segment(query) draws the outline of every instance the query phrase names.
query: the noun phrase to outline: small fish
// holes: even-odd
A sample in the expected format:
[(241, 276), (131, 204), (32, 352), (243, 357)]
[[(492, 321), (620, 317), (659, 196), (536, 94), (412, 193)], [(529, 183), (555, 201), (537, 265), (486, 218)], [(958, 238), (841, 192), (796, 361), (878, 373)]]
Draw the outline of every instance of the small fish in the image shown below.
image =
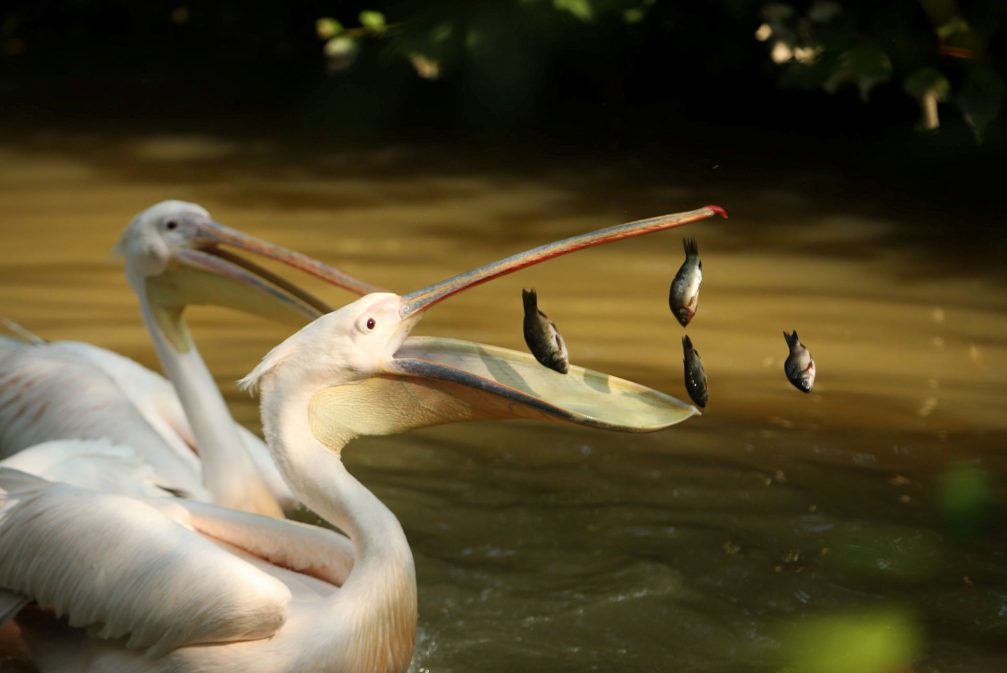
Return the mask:
[(683, 239), (686, 258), (676, 275), (670, 287), (669, 296), (669, 305), (672, 312), (683, 327), (687, 326), (697, 311), (699, 293), (702, 280), (702, 263), (699, 256), (697, 243), (695, 239)]
[(536, 290), (522, 290), (524, 309), (524, 334), (525, 340), (532, 354), (541, 364), (562, 374), (566, 374), (568, 370), (568, 352), (564, 341), (560, 335), (554, 323), (538, 308)]
[(699, 353), (694, 349), (691, 339), (686, 335), (682, 340), (684, 355), (684, 368), (685, 386), (690, 397), (699, 407), (704, 408), (708, 401), (707, 379)]
[(784, 367), (787, 378), (793, 385), (803, 392), (808, 393), (812, 392), (816, 374), (815, 363), (809, 351), (799, 340), (796, 330), (791, 334), (784, 333), (790, 352), (785, 362)]

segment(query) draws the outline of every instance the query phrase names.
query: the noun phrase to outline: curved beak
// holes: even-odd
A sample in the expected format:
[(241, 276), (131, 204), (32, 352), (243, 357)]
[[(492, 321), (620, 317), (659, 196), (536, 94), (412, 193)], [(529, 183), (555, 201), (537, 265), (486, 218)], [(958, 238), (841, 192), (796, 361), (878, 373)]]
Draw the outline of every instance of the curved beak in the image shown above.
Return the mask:
[(222, 224), (213, 222), (201, 229), (200, 240), (213, 248), (220, 245), (227, 245), (277, 261), (358, 295), (363, 295), (381, 291), (381, 288), (356, 278), (307, 256), (242, 233)]
[(648, 432), (663, 429), (700, 413), (697, 408), (665, 394), (626, 380), (572, 365), (565, 376), (541, 365), (528, 353), (452, 339), (406, 336), (426, 309), (459, 292), (526, 267), (574, 251), (635, 236), (665, 230), (725, 213), (720, 207), (710, 206), (697, 210), (625, 224), (566, 239), (520, 253), (403, 296), (400, 307), (400, 344), (380, 375), (348, 386), (330, 387), (316, 394), (311, 403), (312, 427), (320, 437), (335, 428), (353, 435), (389, 434), (431, 425), (477, 419), (531, 419), (573, 423), (597, 428), (629, 432)]
[(538, 247), (485, 265), (405, 295), (400, 310), (400, 317), (406, 319), (418, 314), (449, 297), (470, 288), (530, 266), (576, 251), (625, 239), (675, 228), (717, 215), (727, 218), (726, 210), (718, 206), (707, 206), (696, 210), (674, 214), (664, 215), (619, 225), (572, 237)]
[(239, 232), (219, 223), (201, 226), (192, 240), (192, 247), (175, 250), (165, 272), (146, 280), (146, 291), (156, 317), (167, 337), (181, 352), (189, 348), (188, 334), (181, 322), (181, 314), (185, 306), (212, 304), (226, 307), (299, 326), (333, 309), (330, 305), (302, 288), (228, 248), (250, 253), (279, 262), (353, 293), (363, 295), (380, 289), (307, 256)]

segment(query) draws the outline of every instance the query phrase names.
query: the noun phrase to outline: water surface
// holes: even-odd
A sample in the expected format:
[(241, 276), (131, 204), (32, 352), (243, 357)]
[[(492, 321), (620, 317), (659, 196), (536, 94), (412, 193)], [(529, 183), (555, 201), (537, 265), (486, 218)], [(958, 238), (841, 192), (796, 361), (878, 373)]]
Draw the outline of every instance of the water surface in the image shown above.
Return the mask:
[[(542, 242), (633, 219), (721, 202), (733, 218), (690, 226), (702, 252), (705, 274), (699, 313), (687, 331), (703, 358), (710, 381), (710, 403), (704, 415), (662, 433), (631, 435), (528, 423), (480, 423), (359, 441), (344, 452), (351, 470), (400, 516), (416, 557), (420, 603), (420, 636), (413, 666), (416, 671), (736, 671), (755, 670), (1002, 671), (1007, 663), (1007, 540), (1003, 524), (1007, 390), (1007, 300), (1000, 271), (946, 263), (945, 241), (917, 236), (915, 221), (869, 213), (800, 189), (679, 179), (674, 172), (627, 176), (600, 163), (489, 166), (462, 154), (428, 158), (419, 150), (297, 154), (266, 144), (202, 137), (79, 137), (26, 138), (0, 148), (0, 312), (50, 339), (86, 339), (157, 367), (112, 245), (133, 214), (164, 197), (198, 201), (225, 223), (326, 260), (400, 293)], [(679, 231), (581, 252), (480, 287), (431, 311), (415, 333), (453, 336), (522, 350), (520, 289), (535, 286), (543, 308), (559, 324), (575, 363), (626, 377), (682, 398), (681, 329), (666, 307), (668, 285), (683, 256)], [(193, 333), (240, 421), (257, 428), (255, 403), (233, 385), (288, 330), (221, 310), (192, 309)], [(815, 393), (803, 396), (785, 380), (783, 330), (797, 329), (819, 364)], [(337, 305), (350, 296), (315, 287)]]

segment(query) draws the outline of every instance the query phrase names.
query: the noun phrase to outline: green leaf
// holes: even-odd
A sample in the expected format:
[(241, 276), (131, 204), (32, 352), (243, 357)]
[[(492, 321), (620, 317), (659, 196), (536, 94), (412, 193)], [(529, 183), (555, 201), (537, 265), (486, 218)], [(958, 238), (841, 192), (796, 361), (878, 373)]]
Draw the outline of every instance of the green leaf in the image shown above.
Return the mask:
[(955, 16), (946, 23), (936, 28), (936, 32), (941, 39), (947, 40), (959, 33), (968, 33), (970, 30), (968, 23), (960, 17)]
[(321, 18), (316, 21), (316, 33), (320, 39), (329, 39), (343, 32), (344, 28), (340, 22), (330, 17)]
[(931, 67), (925, 67), (917, 70), (904, 81), (904, 90), (912, 97), (919, 99), (931, 94), (939, 101), (945, 100), (950, 91), (950, 82), (940, 71)]
[(433, 29), (430, 34), (431, 40), (436, 43), (442, 43), (448, 40), (451, 36), (453, 32), (453, 26), (451, 22), (446, 22), (440, 24)]
[(812, 22), (819, 23), (827, 23), (837, 16), (842, 12), (842, 6), (833, 0), (816, 0), (811, 6), (808, 11), (808, 17)]
[(359, 43), (349, 36), (343, 35), (332, 38), (325, 43), (324, 52), (327, 58), (327, 66), (330, 72), (340, 71), (345, 70), (353, 64), (359, 51), (360, 47)]
[(764, 19), (771, 23), (779, 23), (787, 21), (794, 16), (795, 11), (792, 6), (778, 2), (774, 2), (763, 6), (761, 13)]
[(584, 22), (590, 21), (593, 17), (594, 12), (590, 0), (553, 0), (553, 4), (556, 10), (567, 12)]
[(975, 134), (977, 141), (981, 142), (985, 131), (989, 124), (998, 117), (1002, 108), (1006, 88), (1003, 81), (995, 70), (987, 66), (974, 66), (970, 71), (968, 77), (955, 102)]
[(625, 9), (623, 12), (623, 18), (626, 24), (633, 24), (641, 22), (644, 18), (644, 9), (639, 7)]
[(383, 14), (376, 11), (362, 11), (359, 15), (359, 19), (362, 26), (376, 33), (382, 33), (386, 28), (386, 21)]
[(838, 66), (824, 83), (823, 88), (830, 93), (834, 93), (840, 87), (849, 83), (855, 84), (859, 89), (861, 98), (866, 101), (871, 89), (875, 86), (888, 80), (891, 76), (892, 64), (887, 54), (877, 46), (863, 43), (845, 52), (840, 56)]
[(417, 52), (413, 52), (409, 56), (410, 61), (418, 76), (424, 79), (439, 79), (441, 71), (441, 64), (438, 60)]
[(464, 42), (467, 49), (471, 51), (480, 49), (485, 42), (485, 38), (483, 32), (480, 30), (472, 28), (466, 33)]
[(343, 36), (336, 37), (327, 41), (324, 48), (326, 55), (334, 57), (339, 56), (344, 56), (355, 52), (358, 47), (356, 41), (349, 37)]

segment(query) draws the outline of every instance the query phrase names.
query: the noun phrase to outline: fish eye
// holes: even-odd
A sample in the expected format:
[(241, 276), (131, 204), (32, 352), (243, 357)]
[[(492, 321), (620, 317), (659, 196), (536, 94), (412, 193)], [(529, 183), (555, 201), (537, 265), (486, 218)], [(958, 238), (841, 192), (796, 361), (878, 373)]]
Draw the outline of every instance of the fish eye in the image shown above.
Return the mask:
[(368, 330), (373, 330), (376, 326), (376, 322), (373, 318), (369, 318), (366, 323), (366, 326)]
[(175, 220), (168, 220), (165, 225), (165, 227), (169, 230), (173, 230), (177, 228), (179, 223)]

